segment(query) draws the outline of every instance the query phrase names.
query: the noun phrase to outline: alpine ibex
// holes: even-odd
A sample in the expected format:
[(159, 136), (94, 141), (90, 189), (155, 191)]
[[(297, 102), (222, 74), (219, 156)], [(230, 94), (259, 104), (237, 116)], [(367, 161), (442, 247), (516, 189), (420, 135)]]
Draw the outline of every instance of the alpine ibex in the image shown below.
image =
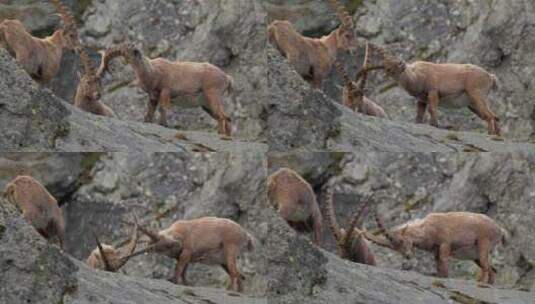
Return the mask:
[(97, 248), (93, 250), (87, 259), (86, 262), (87, 265), (94, 269), (99, 269), (111, 272), (117, 272), (121, 267), (125, 265), (128, 260), (130, 255), (134, 252), (137, 244), (138, 238), (138, 228), (139, 227), (135, 226), (129, 243), (127, 245), (123, 253), (119, 252), (122, 250), (117, 249), (113, 246), (101, 243), (97, 235), (93, 232), (94, 237), (97, 245)]
[(382, 59), (385, 71), (391, 77), (411, 95), (416, 98), (418, 103), (417, 110), (416, 123), (423, 123), (426, 110), (427, 109), (431, 117), (430, 124), (438, 128), (437, 106), (448, 108), (458, 108), (467, 107), (480, 118), (487, 122), (489, 134), (494, 135), (501, 135), (499, 119), (490, 109), (487, 102), (488, 96), (492, 89), (497, 89), (497, 77), (478, 66), (467, 64), (441, 64), (419, 61), (408, 63), (388, 53), (383, 47), (370, 43), (371, 48), (378, 52)]
[(340, 257), (358, 263), (372, 265), (376, 266), (376, 261), (373, 253), (369, 247), (367, 241), (363, 235), (363, 231), (358, 229), (358, 224), (363, 215), (366, 211), (368, 200), (359, 211), (355, 213), (349, 225), (347, 230), (340, 227), (337, 222), (333, 202), (333, 193), (330, 187), (327, 192), (327, 198), (326, 211), (328, 223), (334, 238), (336, 242), (337, 252)]
[(97, 75), (90, 58), (84, 49), (80, 47), (79, 53), (84, 69), (84, 75), (80, 78), (75, 97), (75, 106), (87, 112), (102, 116), (115, 117), (114, 112), (100, 101), (102, 89), (100, 82), (100, 78)]
[(60, 246), (63, 250), (64, 242), (65, 228), (64, 219), (61, 210), (58, 205), (56, 200), (40, 183), (30, 176), (18, 176), (7, 185), (4, 194), (8, 201), (18, 207), (22, 212), (23, 217), (45, 238), (49, 239), (53, 236), (57, 237)]
[(32, 78), (43, 83), (49, 82), (57, 73), (60, 69), (60, 65), (64, 50), (74, 51), (79, 47), (79, 43), (77, 31), (74, 18), (65, 6), (61, 4), (59, 0), (51, 0), (63, 21), (65, 28), (56, 30), (53, 35), (43, 39), (34, 37), (29, 33), (21, 22), (17, 20), (4, 20), (0, 25), (0, 45), (4, 45), (10, 54), (15, 57), (17, 61)]
[(251, 235), (238, 224), (228, 219), (212, 217), (204, 217), (198, 219), (177, 221), (168, 228), (157, 232), (138, 224), (139, 229), (150, 238), (150, 244), (145, 248), (126, 257), (128, 258), (148, 252), (156, 252), (177, 260), (174, 279), (175, 283), (181, 282), (187, 286), (186, 271), (189, 263), (202, 263), (222, 266), (231, 279), (230, 288), (236, 291), (241, 291), (243, 275), (238, 271), (237, 260), (243, 250), (251, 251), (254, 247), (254, 241)]
[(366, 115), (389, 119), (383, 108), (370, 99), (365, 96), (365, 88), (367, 80), (369, 65), (369, 46), (367, 42), (364, 60), (362, 68), (357, 74), (355, 81), (351, 81), (345, 69), (339, 61), (335, 62), (336, 69), (341, 76), (344, 82), (343, 97), (343, 101), (344, 105), (355, 111)]
[(287, 168), (282, 168), (268, 177), (268, 197), (271, 204), (288, 223), (292, 227), (297, 230), (309, 231), (313, 228), (315, 245), (321, 245), (322, 225), (322, 216), (316, 198), (315, 194), (310, 184), (305, 180), (296, 172)]
[(334, 62), (340, 52), (356, 49), (358, 45), (353, 25), (352, 19), (341, 4), (336, 0), (330, 0), (330, 2), (336, 9), (342, 24), (328, 35), (321, 38), (313, 38), (305, 37), (297, 32), (290, 22), (286, 21), (277, 20), (271, 23), (268, 27), (268, 39), (272, 45), (274, 45), (304, 79), (312, 83), (315, 88), (321, 88), (323, 79), (328, 75), (332, 68)]
[(506, 231), (502, 228), (492, 219), (485, 215), (467, 212), (449, 212), (447, 213), (432, 213), (421, 219), (417, 219), (406, 223), (389, 230), (385, 229), (382, 219), (377, 215), (376, 220), (379, 227), (385, 235), (387, 239), (377, 238), (370, 238), (370, 240), (382, 246), (388, 247), (401, 253), (407, 258), (411, 258), (413, 254), (413, 246), (435, 254), (437, 266), (437, 276), (442, 277), (448, 277), (448, 261), (450, 257), (465, 260), (474, 260), (482, 270), (479, 280), (484, 283), (494, 284), (496, 272), (492, 266), (489, 255), (495, 246), (499, 243), (505, 243)]
[[(223, 94), (232, 92), (233, 84), (233, 78), (214, 65), (207, 63), (184, 62), (178, 61), (172, 62), (162, 58), (150, 59), (144, 56), (140, 49), (131, 44), (123, 43), (115, 47), (106, 50), (103, 55), (101, 64), (97, 76), (101, 77), (108, 68), (109, 63), (114, 57), (123, 56), (133, 68), (136, 74), (138, 84), (149, 96), (149, 102), (144, 121), (152, 123), (155, 111), (159, 104), (160, 117), (159, 125), (167, 126), (166, 111), (171, 105), (171, 101), (180, 97), (188, 97), (191, 102), (184, 102), (178, 104), (183, 107), (201, 107), (218, 122), (219, 133), (227, 136), (231, 136), (231, 120), (225, 113), (223, 105)], [(199, 94), (203, 94), (203, 98), (196, 98)]]

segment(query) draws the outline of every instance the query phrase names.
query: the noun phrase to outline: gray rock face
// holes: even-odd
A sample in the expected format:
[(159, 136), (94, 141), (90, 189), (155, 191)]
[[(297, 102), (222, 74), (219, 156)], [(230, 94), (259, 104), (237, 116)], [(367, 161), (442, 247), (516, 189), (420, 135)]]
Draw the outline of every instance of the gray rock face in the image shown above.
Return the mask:
[[(493, 256), (494, 263), (498, 270), (498, 285), (531, 289), (535, 287), (533, 279), (533, 264), (535, 243), (533, 225), (529, 224), (535, 215), (533, 190), (535, 157), (528, 153), (452, 154), (388, 153), (346, 154), (342, 157), (324, 153), (307, 153), (269, 158), (273, 170), (282, 165), (296, 169), (312, 183), (320, 198), (320, 205), (324, 204), (323, 196), (327, 184), (334, 183), (336, 212), (340, 224), (348, 223), (352, 214), (364, 203), (365, 196), (372, 194), (369, 220), (364, 223), (369, 230), (377, 226), (372, 218), (376, 209), (383, 216), (389, 228), (413, 219), (421, 218), (432, 212), (467, 211), (488, 214), (510, 233), (507, 245), (498, 249)], [(401, 256), (383, 248), (372, 245), (380, 266), (399, 269), (410, 266), (416, 272), (433, 275), (436, 271), (433, 254), (421, 251), (408, 264)], [(450, 264), (450, 277), (475, 280), (480, 272), (474, 262), (453, 260)], [(335, 250), (330, 232), (326, 231), (324, 237), (328, 242), (327, 248), (331, 251)], [(319, 175), (316, 168), (326, 168)], [(309, 167), (302, 164), (316, 164)]]
[[(535, 69), (531, 48), (534, 44), (534, 30), (530, 20), (535, 13), (535, 9), (529, 0), (516, 1), (510, 5), (500, 1), (491, 2), (481, 1), (462, 2), (456, 1), (408, 1), (382, 0), (380, 1), (344, 1), (351, 12), (356, 11), (355, 18), (358, 35), (377, 43), (385, 44), (390, 51), (406, 60), (426, 60), (436, 62), (470, 63), (478, 65), (497, 75), (500, 80), (500, 89), (491, 94), (489, 103), (491, 108), (501, 118), (506, 138), (522, 141), (531, 141), (534, 137), (533, 113), (535, 105), (532, 100), (535, 93), (531, 75)], [(337, 22), (331, 8), (323, 1), (311, 0), (293, 1), (285, 4), (275, 0), (264, 0), (264, 5), (268, 13), (268, 19), (288, 19), (294, 21), (298, 29), (310, 36), (320, 36), (327, 33), (326, 28), (331, 29), (331, 22)], [(410, 122), (414, 120), (416, 113), (415, 100), (400, 88), (391, 88), (392, 81), (377, 73), (368, 85), (368, 95), (378, 102), (395, 121)], [(486, 133), (486, 124), (466, 109), (458, 110), (439, 109), (439, 120), (442, 126), (451, 126), (456, 130), (480, 133)], [(337, 101), (341, 101), (340, 80), (334, 70), (324, 84), (323, 88), (327, 95)], [(362, 61), (362, 52), (356, 57), (343, 56), (344, 61), (353, 74)], [(304, 20), (313, 20), (319, 24), (308, 24)]]

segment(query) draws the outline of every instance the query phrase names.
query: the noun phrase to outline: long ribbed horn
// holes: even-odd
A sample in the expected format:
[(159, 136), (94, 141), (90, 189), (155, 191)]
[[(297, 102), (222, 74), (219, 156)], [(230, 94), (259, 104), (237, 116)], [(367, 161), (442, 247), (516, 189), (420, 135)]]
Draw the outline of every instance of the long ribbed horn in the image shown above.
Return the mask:
[(99, 250), (100, 255), (104, 263), (106, 272), (107, 271), (112, 271), (113, 273), (114, 269), (111, 266), (110, 262), (109, 262), (105, 253), (102, 245), (97, 235), (93, 229), (91, 230), (97, 244), (97, 246)]
[(380, 55), (383, 61), (383, 64), (385, 67), (395, 65), (407, 65), (404, 61), (397, 57), (391, 54), (384, 48), (378, 45), (373, 43), (368, 43), (369, 47)]
[(94, 69), (93, 63), (90, 58), (86, 51), (82, 48), (79, 51), (79, 55), (82, 63), (84, 67), (84, 74), (90, 77), (94, 77), (97, 75), (96, 72), (95, 67)]
[(331, 231), (337, 243), (341, 240), (342, 237), (341, 233), (340, 228), (337, 222), (336, 217), (334, 210), (333, 195), (333, 190), (330, 185), (327, 190), (326, 199), (326, 206), (325, 206), (327, 217), (326, 216)]
[(368, 209), (367, 208), (369, 204), (371, 196), (367, 196), (365, 199), (364, 203), (361, 207), (354, 215), (351, 222), (350, 223), (349, 228), (346, 232), (346, 236), (344, 240), (343, 241), (344, 246), (347, 248), (353, 236), (353, 234), (357, 227), (359, 220), (366, 214)]
[(133, 230), (132, 235), (130, 241), (126, 247), (125, 255), (119, 259), (119, 261), (117, 265), (115, 265), (116, 270), (117, 270), (124, 266), (129, 259), (129, 256), (133, 254), (137, 245), (138, 240), (139, 238), (138, 231), (138, 227), (136, 224)]
[[(365, 50), (365, 54), (364, 61), (362, 66), (361, 71), (364, 71), (361, 76), (359, 81), (358, 77), (355, 81), (359, 84), (359, 90), (364, 94), (365, 89), (367, 81), (368, 73), (369, 71), (367, 70), (369, 66), (370, 59), (369, 54), (370, 56), (370, 49), (369, 44), (370, 43), (366, 42)], [(357, 75), (359, 74), (358, 72)]]
[(375, 219), (377, 224), (377, 225), (381, 231), (385, 236), (391, 243), (391, 244), (395, 244), (399, 242), (398, 241), (395, 236), (391, 234), (391, 232), (387, 229), (385, 227), (383, 218), (377, 214), (376, 215)]
[(134, 215), (134, 220), (135, 224), (139, 229), (140, 230), (150, 238), (151, 238), (152, 241), (155, 242), (159, 241), (161, 238), (157, 233), (139, 224), (139, 222), (137, 218), (138, 217)]
[(59, 0), (50, 0), (53, 5), (63, 21), (65, 29), (77, 32), (76, 22), (74, 17), (68, 8)]
[(353, 28), (353, 22), (351, 17), (342, 4), (337, 0), (330, 0), (330, 3), (332, 7), (336, 10), (339, 18), (342, 23), (342, 27), (348, 28)]
[(123, 42), (123, 43), (107, 49), (104, 51), (99, 52), (101, 55), (101, 63), (98, 70), (97, 75), (98, 77), (102, 77), (103, 74), (108, 70), (109, 64), (114, 58), (121, 56), (123, 56), (124, 52), (128, 46), (127, 47), (127, 43)]

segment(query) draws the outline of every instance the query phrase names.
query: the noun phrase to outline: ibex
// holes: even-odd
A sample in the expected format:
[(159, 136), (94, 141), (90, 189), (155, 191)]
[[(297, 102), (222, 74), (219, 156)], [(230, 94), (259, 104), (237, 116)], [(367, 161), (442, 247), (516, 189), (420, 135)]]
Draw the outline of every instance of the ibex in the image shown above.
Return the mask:
[(416, 123), (423, 123), (427, 107), (431, 117), (430, 124), (438, 128), (437, 106), (448, 108), (458, 108), (467, 107), (480, 118), (487, 122), (489, 134), (494, 135), (501, 135), (499, 119), (490, 109), (487, 103), (488, 96), (492, 89), (497, 89), (497, 77), (483, 69), (477, 66), (469, 64), (438, 64), (421, 61), (408, 63), (390, 54), (383, 47), (370, 43), (371, 47), (379, 53), (382, 58), (386, 73), (391, 77), (411, 95), (416, 98), (418, 103), (417, 110)]
[(315, 245), (321, 245), (322, 225), (322, 216), (316, 198), (315, 194), (310, 184), (305, 180), (296, 172), (287, 168), (282, 168), (268, 177), (268, 197), (271, 204), (288, 223), (290, 226), (297, 230), (308, 231), (313, 229)]
[(230, 288), (236, 291), (241, 291), (243, 275), (238, 271), (237, 260), (243, 250), (251, 251), (254, 247), (254, 241), (251, 235), (238, 224), (228, 219), (212, 217), (204, 217), (198, 219), (177, 221), (168, 228), (157, 232), (138, 224), (139, 229), (151, 239), (147, 247), (126, 257), (128, 258), (148, 252), (153, 252), (165, 255), (173, 259), (177, 259), (174, 282), (187, 285), (186, 276), (187, 267), (189, 263), (198, 263), (220, 265), (230, 277)]
[(63, 250), (65, 230), (64, 218), (55, 198), (37, 181), (33, 178), (29, 176), (18, 176), (7, 185), (4, 194), (8, 201), (18, 207), (22, 212), (23, 217), (45, 238), (49, 239), (56, 235), (60, 246)]
[(122, 254), (120, 249), (117, 249), (113, 246), (101, 243), (97, 235), (93, 232), (94, 237), (97, 245), (97, 248), (93, 250), (87, 259), (86, 264), (90, 267), (94, 269), (98, 269), (107, 271), (112, 272), (117, 272), (121, 267), (125, 265), (128, 260), (130, 255), (134, 252), (137, 244), (138, 238), (138, 228), (139, 227), (135, 226), (129, 243), (127, 245), (123, 253)]
[(389, 119), (383, 108), (370, 99), (365, 96), (365, 88), (367, 80), (369, 65), (369, 46), (367, 43), (364, 61), (362, 68), (357, 74), (355, 81), (351, 81), (347, 72), (339, 61), (335, 62), (336, 69), (341, 76), (344, 82), (343, 97), (343, 101), (344, 105), (355, 111), (366, 115)]
[[(155, 111), (159, 104), (160, 117), (159, 125), (167, 126), (166, 111), (170, 106), (172, 100), (186, 96), (191, 99), (191, 103), (185, 102), (179, 104), (183, 107), (201, 107), (218, 122), (219, 133), (227, 136), (231, 136), (231, 120), (225, 113), (223, 105), (223, 94), (232, 92), (233, 84), (233, 78), (214, 65), (207, 63), (184, 62), (178, 61), (172, 62), (162, 58), (150, 59), (144, 56), (141, 51), (133, 45), (127, 43), (123, 43), (118, 46), (108, 49), (104, 52), (101, 64), (97, 76), (101, 77), (108, 68), (109, 63), (114, 57), (123, 56), (133, 68), (136, 74), (138, 84), (149, 96), (149, 101), (144, 121), (152, 123)], [(204, 98), (194, 98), (201, 93)]]
[(304, 79), (312, 83), (315, 88), (321, 88), (323, 80), (330, 72), (338, 54), (344, 51), (352, 51), (358, 46), (352, 20), (341, 4), (336, 0), (330, 0), (331, 4), (336, 8), (342, 23), (338, 28), (325, 37), (319, 38), (314, 38), (304, 37), (296, 31), (290, 22), (286, 21), (277, 20), (271, 23), (268, 27), (268, 39), (272, 45), (274, 45)]
[(17, 20), (4, 20), (0, 25), (0, 44), (4, 44), (9, 53), (16, 58), (17, 61), (30, 76), (37, 81), (45, 83), (50, 81), (57, 73), (60, 69), (60, 65), (64, 50), (68, 50), (73, 51), (79, 47), (79, 43), (77, 31), (74, 18), (65, 6), (61, 4), (59, 0), (51, 0), (63, 20), (64, 28), (56, 30), (52, 36), (42, 39), (34, 37), (29, 33), (21, 22)]
[(358, 224), (363, 215), (366, 211), (367, 201), (360, 210), (354, 214), (347, 230), (340, 227), (337, 222), (334, 209), (332, 189), (329, 188), (327, 192), (327, 199), (326, 210), (328, 223), (334, 238), (336, 242), (337, 252), (340, 257), (351, 261), (357, 263), (372, 265), (376, 266), (376, 261), (373, 253), (369, 247), (367, 241), (363, 235), (363, 231), (358, 229)]
[(83, 48), (80, 48), (79, 53), (84, 69), (84, 75), (80, 78), (75, 97), (75, 106), (87, 112), (102, 116), (115, 117), (114, 112), (100, 101), (102, 89), (100, 82), (100, 78), (97, 75), (90, 58)]
[(474, 260), (482, 270), (479, 282), (494, 284), (496, 272), (492, 266), (489, 255), (495, 246), (499, 243), (505, 243), (506, 231), (502, 228), (492, 219), (485, 215), (467, 212), (449, 212), (447, 213), (431, 213), (424, 218), (411, 221), (389, 230), (385, 229), (382, 219), (376, 216), (378, 227), (385, 233), (386, 239), (374, 237), (369, 239), (382, 246), (388, 247), (401, 253), (407, 258), (411, 258), (413, 254), (413, 246), (435, 254), (437, 266), (437, 276), (442, 277), (448, 277), (448, 261), (450, 257), (465, 260)]

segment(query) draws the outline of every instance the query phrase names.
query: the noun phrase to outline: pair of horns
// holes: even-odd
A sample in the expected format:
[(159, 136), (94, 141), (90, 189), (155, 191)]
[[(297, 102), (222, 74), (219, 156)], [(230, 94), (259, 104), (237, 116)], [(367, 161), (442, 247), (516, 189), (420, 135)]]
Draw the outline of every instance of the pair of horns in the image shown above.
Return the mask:
[(101, 257), (103, 261), (106, 271), (115, 272), (119, 270), (120, 268), (124, 266), (131, 256), (130, 256), (135, 250), (139, 237), (137, 231), (137, 223), (133, 231), (130, 241), (126, 246), (126, 251), (123, 257), (122, 256), (116, 264), (112, 263), (108, 258), (100, 241), (97, 235), (93, 229), (92, 231), (93, 235), (97, 244), (98, 249)]
[(346, 10), (344, 6), (337, 0), (330, 0), (330, 2), (332, 6), (337, 12), (339, 18), (342, 23), (342, 27), (343, 26), (347, 28), (351, 28), (353, 27), (353, 23), (352, 19), (350, 15)]
[(345, 236), (342, 235), (340, 227), (337, 222), (336, 217), (334, 210), (333, 193), (332, 186), (327, 189), (327, 203), (326, 207), (327, 215), (327, 219), (332, 232), (338, 245), (343, 248), (347, 248), (350, 244), (356, 229), (358, 234), (364, 233), (357, 228), (358, 224), (367, 212), (368, 206), (372, 195), (367, 196), (364, 203), (358, 211), (354, 213), (348, 229), (346, 232)]
[(60, 17), (63, 21), (64, 25), (65, 28), (71, 30), (76, 31), (76, 22), (74, 17), (68, 8), (59, 0), (50, 0), (50, 1), (54, 6)]

